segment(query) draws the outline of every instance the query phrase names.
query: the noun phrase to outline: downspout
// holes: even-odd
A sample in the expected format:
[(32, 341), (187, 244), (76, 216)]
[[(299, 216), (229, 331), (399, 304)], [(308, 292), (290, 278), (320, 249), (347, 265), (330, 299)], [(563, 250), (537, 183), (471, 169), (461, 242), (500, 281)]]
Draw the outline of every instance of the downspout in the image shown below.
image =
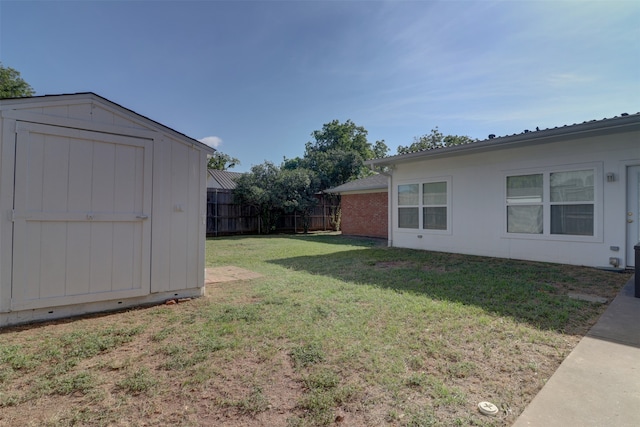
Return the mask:
[[(382, 170), (375, 170), (374, 165), (370, 165), (372, 171), (375, 171), (381, 174), (388, 177), (387, 183), (388, 189), (387, 188), (388, 199), (387, 203), (388, 217), (388, 247), (393, 247), (393, 215), (392, 180), (392, 176), (393, 176), (391, 172), (386, 172)], [(393, 171), (393, 166), (389, 166), (389, 171)]]
[(393, 175), (389, 173), (385, 172), (379, 172), (382, 174), (387, 176), (387, 247), (393, 247), (393, 199), (392, 194), (393, 186), (390, 184), (393, 179)]
[(388, 210), (388, 247), (393, 247), (393, 213), (392, 182), (392, 174), (388, 173), (384, 173), (388, 178), (388, 204), (387, 202)]

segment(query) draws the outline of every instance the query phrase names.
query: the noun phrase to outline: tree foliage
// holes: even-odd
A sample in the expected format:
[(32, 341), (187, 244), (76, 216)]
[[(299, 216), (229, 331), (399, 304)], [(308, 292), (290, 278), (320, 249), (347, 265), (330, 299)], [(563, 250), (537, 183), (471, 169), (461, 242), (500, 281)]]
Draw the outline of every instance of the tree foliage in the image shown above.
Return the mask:
[(303, 168), (291, 169), (283, 169), (270, 162), (266, 162), (260, 165), (253, 166), (250, 173), (244, 174), (237, 179), (234, 194), (236, 202), (253, 206), (257, 209), (261, 223), (261, 232), (267, 234), (275, 229), (278, 219), (285, 213), (298, 212), (302, 217), (304, 232), (308, 231), (312, 209), (317, 203), (315, 193), (318, 186), (315, 172)]
[(397, 150), (398, 154), (405, 154), (413, 152), (420, 151), (465, 144), (478, 141), (477, 139), (473, 139), (467, 136), (447, 135), (442, 134), (437, 127), (432, 130), (430, 134), (426, 134), (419, 137), (414, 137), (414, 142), (408, 146), (398, 146)]
[[(378, 141), (374, 144), (367, 142), (367, 131), (349, 120), (344, 123), (335, 120), (324, 125), (321, 130), (312, 131), (313, 141), (306, 143), (304, 156), (291, 159), (285, 159), (280, 167), (268, 162), (252, 167), (251, 172), (240, 177), (237, 181), (235, 192), (236, 201), (254, 206), (258, 210), (261, 220), (262, 232), (267, 233), (274, 230), (279, 217), (286, 213), (298, 213), (302, 219), (304, 231), (308, 231), (312, 211), (318, 202), (316, 194), (322, 190), (340, 185), (351, 180), (365, 176), (371, 173), (364, 165), (365, 160), (386, 156), (388, 149), (384, 141)], [(332, 213), (334, 227), (339, 228), (340, 209)], [(334, 202), (339, 203), (339, 196), (335, 196)]]
[(303, 158), (285, 159), (283, 167), (287, 169), (304, 168), (314, 171), (319, 179), (319, 189), (322, 190), (340, 185), (352, 180), (369, 175), (371, 171), (363, 165), (365, 160), (387, 156), (388, 148), (384, 141), (376, 141), (373, 145), (367, 141), (367, 130), (348, 119), (344, 124), (336, 119), (323, 125), (322, 129), (314, 131), (311, 135), (314, 140), (306, 143)]
[(240, 164), (240, 161), (236, 158), (230, 156), (230, 155), (223, 153), (219, 151), (215, 151), (213, 155), (208, 159), (208, 163), (207, 165), (208, 169), (223, 170), (231, 169)]
[(32, 96), (36, 93), (29, 84), (20, 77), (20, 73), (16, 70), (10, 67), (4, 67), (0, 61), (0, 99), (26, 97)]
[(318, 185), (319, 185), (317, 175), (312, 171), (307, 169), (300, 168), (292, 170), (281, 169), (281, 190), (284, 194), (284, 199), (283, 208), (286, 213), (298, 212), (301, 216), (304, 234), (309, 231), (311, 220), (311, 215), (315, 207), (318, 203), (318, 199), (316, 196)]

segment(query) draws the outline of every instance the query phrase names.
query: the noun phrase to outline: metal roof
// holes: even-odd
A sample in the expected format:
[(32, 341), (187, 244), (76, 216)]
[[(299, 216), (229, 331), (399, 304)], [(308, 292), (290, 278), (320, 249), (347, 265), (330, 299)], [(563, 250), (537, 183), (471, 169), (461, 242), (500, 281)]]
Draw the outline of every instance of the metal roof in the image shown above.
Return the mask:
[(382, 190), (387, 191), (388, 187), (388, 176), (383, 174), (377, 174), (372, 176), (349, 182), (331, 189), (324, 190), (325, 193), (339, 193), (372, 190)]
[(582, 135), (587, 137), (607, 133), (614, 133), (628, 131), (640, 130), (640, 113), (630, 114), (624, 113), (620, 116), (598, 120), (586, 121), (582, 123), (545, 129), (525, 130), (521, 133), (497, 137), (493, 135), (489, 135), (488, 139), (455, 146), (430, 149), (365, 161), (365, 164), (376, 166), (387, 166), (395, 164), (419, 160), (424, 158), (447, 157), (463, 154), (507, 148), (556, 142)]
[(242, 173), (225, 171), (225, 170), (208, 169), (208, 175), (211, 179), (208, 179), (207, 188), (212, 188), (228, 190), (232, 190), (236, 188), (236, 184), (235, 179), (242, 175)]

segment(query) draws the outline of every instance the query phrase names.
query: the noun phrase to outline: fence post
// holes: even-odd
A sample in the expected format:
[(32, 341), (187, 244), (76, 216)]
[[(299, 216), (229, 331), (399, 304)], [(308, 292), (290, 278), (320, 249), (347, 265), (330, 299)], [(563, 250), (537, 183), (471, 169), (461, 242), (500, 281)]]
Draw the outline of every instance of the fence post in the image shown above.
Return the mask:
[(326, 231), (326, 201), (324, 193), (322, 196), (323, 207), (322, 211), (323, 225), (323, 231)]

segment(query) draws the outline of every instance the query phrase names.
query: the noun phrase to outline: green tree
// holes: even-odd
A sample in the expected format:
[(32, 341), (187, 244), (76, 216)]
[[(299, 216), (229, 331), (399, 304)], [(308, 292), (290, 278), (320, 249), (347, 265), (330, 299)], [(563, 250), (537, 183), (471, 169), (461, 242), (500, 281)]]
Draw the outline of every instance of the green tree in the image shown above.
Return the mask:
[(281, 169), (279, 182), (280, 186), (279, 191), (282, 191), (284, 201), (283, 206), (285, 213), (296, 213), (300, 214), (304, 233), (308, 233), (311, 222), (311, 215), (318, 202), (316, 195), (319, 185), (319, 181), (316, 173), (308, 169), (300, 168), (291, 170)]
[(374, 143), (373, 150), (374, 156), (372, 157), (377, 159), (386, 157), (389, 150), (389, 149), (384, 140), (379, 140)]
[[(261, 231), (266, 234), (274, 230), (279, 217), (285, 213), (300, 213), (305, 233), (309, 230), (311, 214), (318, 201), (316, 194), (322, 190), (340, 185), (349, 181), (372, 173), (364, 164), (364, 160), (386, 156), (388, 149), (384, 141), (377, 141), (373, 145), (367, 141), (367, 131), (349, 120), (344, 123), (334, 120), (311, 134), (314, 140), (306, 143), (304, 156), (291, 159), (284, 158), (282, 165), (278, 167), (270, 162), (252, 167), (251, 172), (240, 177), (237, 181), (235, 192), (236, 201), (253, 206), (258, 210), (261, 221)], [(339, 208), (332, 212), (331, 224), (339, 230), (340, 212)], [(326, 195), (332, 199), (331, 204), (339, 205), (339, 195)]]
[(36, 93), (29, 84), (20, 77), (20, 73), (16, 70), (10, 67), (4, 67), (0, 61), (0, 99), (26, 97), (32, 96)]
[(414, 137), (414, 142), (408, 146), (398, 146), (397, 153), (400, 154), (405, 154), (413, 152), (433, 149), (437, 148), (446, 147), (471, 143), (477, 141), (477, 139), (473, 139), (467, 136), (448, 135), (444, 135), (436, 128), (432, 130), (430, 134), (426, 134), (419, 137)]
[(308, 233), (311, 212), (318, 202), (315, 196), (318, 186), (317, 176), (314, 172), (304, 168), (290, 169), (283, 169), (270, 162), (266, 162), (260, 165), (253, 166), (250, 173), (244, 174), (237, 179), (237, 185), (234, 191), (236, 202), (256, 207), (261, 222), (260, 233), (268, 234), (275, 229), (278, 220), (284, 213), (297, 213), (301, 215), (304, 231)]
[(312, 131), (312, 135), (315, 141), (306, 143), (306, 147), (305, 156), (314, 152), (324, 152), (332, 150), (352, 151), (358, 153), (362, 158), (367, 159), (372, 158), (374, 154), (371, 146), (367, 140), (367, 132), (365, 128), (357, 125), (348, 119), (345, 123), (340, 123), (338, 119), (331, 122), (324, 124), (321, 130)]
[[(305, 169), (311, 171), (315, 174), (317, 187), (313, 189), (313, 193), (340, 185), (352, 180), (367, 176), (373, 173), (369, 168), (364, 165), (365, 160), (385, 157), (389, 149), (383, 139), (372, 144), (368, 142), (366, 129), (349, 120), (343, 123), (336, 119), (323, 125), (322, 129), (312, 132), (313, 141), (306, 143), (304, 156), (291, 159), (284, 159), (282, 169), (287, 170)], [(341, 214), (340, 203), (340, 196), (335, 194), (326, 194), (330, 205), (338, 207), (331, 211), (330, 223), (334, 229), (339, 230)]]
[(354, 179), (369, 175), (371, 171), (364, 165), (364, 161), (374, 158), (378, 158), (386, 156), (388, 148), (383, 140), (377, 141), (373, 145), (367, 141), (367, 130), (348, 119), (345, 123), (335, 120), (323, 125), (322, 129), (314, 131), (311, 135), (315, 140), (306, 143), (304, 157), (284, 160), (283, 169), (293, 169), (300, 168), (309, 169), (318, 175), (320, 189), (325, 189), (337, 186)]
[(260, 232), (265, 234), (269, 233), (275, 229), (276, 223), (283, 211), (283, 204), (279, 194), (275, 190), (278, 177), (280, 170), (277, 166), (270, 162), (262, 163), (264, 164), (252, 166), (250, 173), (243, 174), (236, 181), (236, 187), (234, 191), (234, 198), (237, 203), (245, 204), (256, 208), (261, 222)]
[(240, 161), (236, 158), (230, 156), (230, 155), (223, 153), (219, 151), (215, 151), (213, 155), (208, 159), (208, 163), (207, 165), (208, 169), (223, 170), (231, 169), (240, 164)]

